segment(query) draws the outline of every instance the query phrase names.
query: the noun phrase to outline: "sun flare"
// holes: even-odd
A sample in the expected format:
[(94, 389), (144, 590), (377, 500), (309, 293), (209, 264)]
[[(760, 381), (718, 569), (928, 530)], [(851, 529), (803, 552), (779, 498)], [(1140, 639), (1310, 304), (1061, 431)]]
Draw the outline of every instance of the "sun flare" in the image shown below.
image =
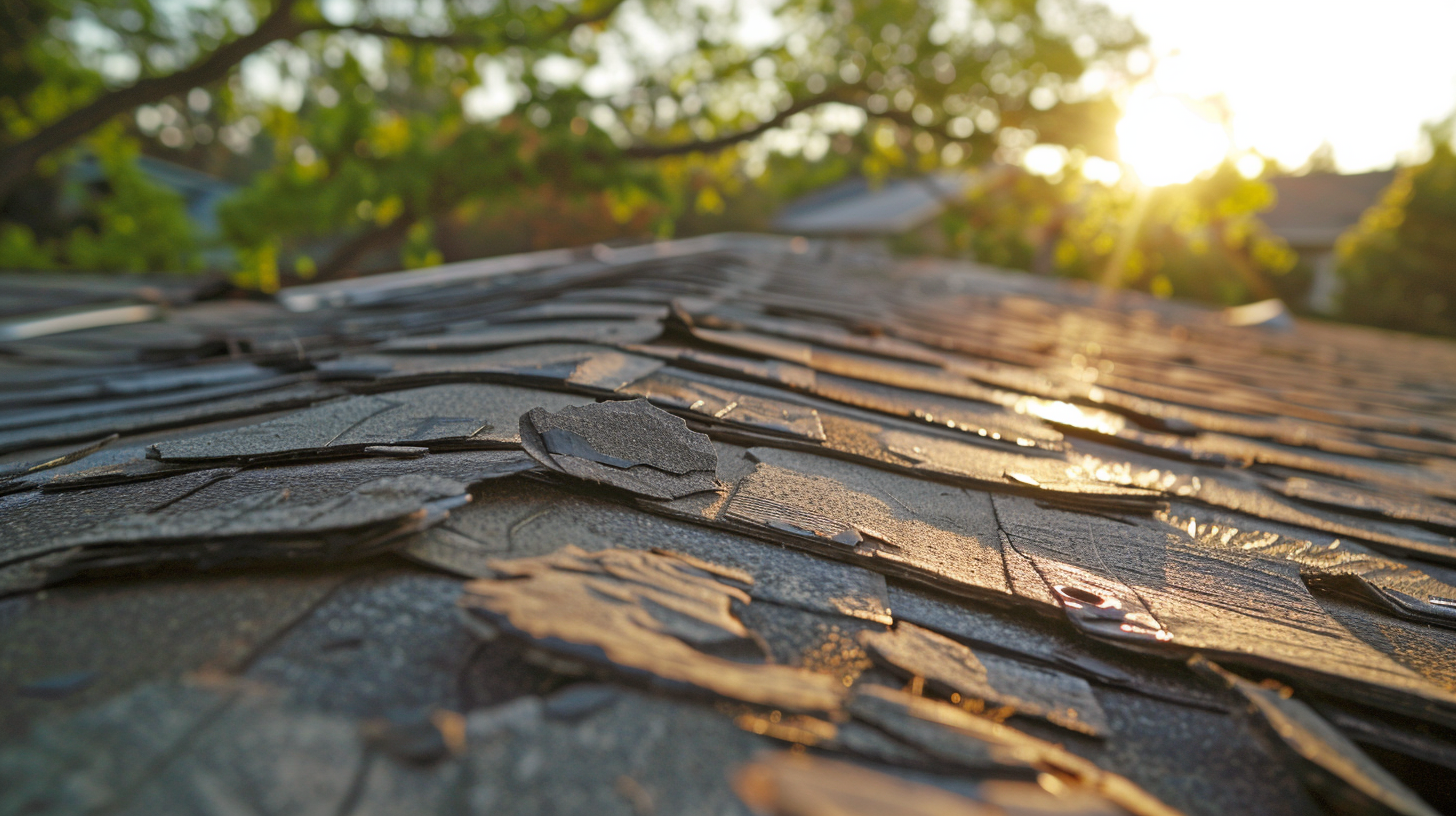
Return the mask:
[(1143, 184), (1153, 187), (1185, 183), (1218, 164), (1229, 152), (1229, 141), (1223, 129), (1201, 116), (1177, 98), (1169, 96), (1134, 98), (1130, 103), (1116, 128), (1121, 158)]

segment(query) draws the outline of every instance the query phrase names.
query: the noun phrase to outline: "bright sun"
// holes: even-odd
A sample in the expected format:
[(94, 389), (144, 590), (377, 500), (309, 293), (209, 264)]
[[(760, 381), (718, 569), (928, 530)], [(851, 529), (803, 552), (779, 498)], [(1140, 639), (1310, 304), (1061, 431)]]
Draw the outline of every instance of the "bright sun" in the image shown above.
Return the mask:
[(1177, 98), (1169, 96), (1136, 98), (1130, 102), (1117, 127), (1120, 157), (1134, 172), (1143, 184), (1154, 187), (1188, 182), (1204, 171), (1217, 165), (1229, 152), (1229, 141), (1223, 129), (1199, 115)]

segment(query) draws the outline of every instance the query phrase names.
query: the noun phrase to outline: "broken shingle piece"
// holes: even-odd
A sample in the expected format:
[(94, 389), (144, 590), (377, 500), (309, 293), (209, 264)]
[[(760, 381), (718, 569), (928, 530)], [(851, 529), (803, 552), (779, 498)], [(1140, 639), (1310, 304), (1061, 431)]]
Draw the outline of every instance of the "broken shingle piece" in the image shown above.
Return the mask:
[(1158, 517), (1210, 549), (1255, 554), (1274, 560), (1290, 561), (1300, 566), (1303, 577), (1313, 591), (1352, 600), (1396, 616), (1456, 630), (1456, 576), (1450, 569), (1431, 565), (1413, 566), (1357, 543), (1237, 515), (1175, 503), (1169, 512)]
[(0, 405), (9, 410), (23, 406), (49, 404), (88, 400), (114, 396), (134, 396), (246, 382), (259, 382), (276, 375), (275, 371), (248, 362), (213, 362), (204, 364), (175, 367), (141, 366), (129, 371), (120, 366), (98, 372), (78, 371), (73, 373), (59, 368), (51, 368), (47, 373), (61, 379), (48, 385), (28, 386), (17, 383), (0, 398)]
[(1035, 417), (1019, 414), (995, 404), (931, 393), (897, 388), (886, 384), (818, 373), (812, 389), (817, 396), (851, 406), (922, 421), (929, 425), (943, 427), (979, 437), (1004, 440), (1009, 444), (1032, 445), (1049, 450), (1060, 450), (1063, 434)]
[(788, 547), (762, 542), (728, 531), (649, 514), (599, 496), (585, 495), (533, 480), (506, 479), (483, 485), (473, 493), (475, 501), (453, 512), (444, 523), (411, 539), (402, 549), (406, 556), (469, 577), (488, 577), (494, 574), (487, 564), (494, 559), (548, 555), (570, 544), (591, 552), (605, 549), (664, 550), (707, 560), (749, 573), (755, 581), (747, 590), (752, 598), (810, 611), (845, 615), (886, 624), (891, 623), (884, 576), (865, 568), (818, 557)]
[(573, 693), (574, 685), (545, 701), (529, 696), (495, 708), (470, 712), (466, 718), (467, 753), (462, 758), (463, 770), (447, 804), (429, 808), (369, 810), (370, 814), (450, 812), (469, 802), (469, 813), (497, 816), (531, 816), (535, 814), (599, 814), (606, 816), (689, 814), (748, 815), (729, 787), (732, 769), (770, 745), (765, 739), (736, 727), (732, 719), (706, 706), (617, 688), (615, 697), (593, 710), (561, 718), (562, 697)]
[(1139, 593), (1125, 583), (1116, 571), (1108, 569), (1100, 548), (1111, 546), (1121, 531), (1118, 521), (1044, 507), (1027, 498), (992, 494), (997, 518), (1011, 548), (1033, 565), (1053, 599), (1062, 606), (1069, 619), (1086, 633), (1105, 638), (1134, 641), (1170, 641), (1174, 637), (1147, 607)]
[(381, 387), (401, 388), (450, 382), (499, 381), (609, 393), (662, 367), (664, 361), (604, 346), (549, 343), (519, 346), (487, 352), (440, 354), (367, 354), (319, 363), (320, 375), (336, 379), (372, 379)]
[(1040, 772), (1049, 772), (1083, 790), (1102, 796), (1135, 816), (1179, 816), (1178, 812), (1126, 778), (1103, 770), (1094, 763), (1049, 742), (1037, 739), (1001, 723), (969, 713), (957, 706), (874, 684), (857, 684), (846, 704), (847, 710), (858, 719), (871, 724), (935, 757), (990, 776), (1032, 779)]
[(1191, 661), (1196, 669), (1221, 680), (1247, 700), (1250, 710), (1300, 763), (1308, 785), (1326, 801), (1336, 805), (1341, 811), (1404, 816), (1437, 816), (1435, 811), (1386, 770), (1367, 756), (1350, 740), (1303, 702), (1293, 698), (1291, 690), (1277, 685), (1273, 688), (1246, 680), (1205, 659), (1195, 658)]
[(698, 562), (649, 552), (610, 550), (589, 554), (570, 546), (550, 556), (492, 563), (502, 578), (477, 580), (467, 585), (460, 602), (466, 618), (505, 631), (571, 658), (597, 663), (606, 662), (628, 672), (672, 685), (694, 687), (737, 700), (798, 710), (827, 711), (836, 709), (844, 689), (834, 677), (784, 666), (728, 659), (720, 654), (762, 659), (760, 648), (731, 611), (730, 602), (748, 603), (749, 597), (738, 582), (742, 575)]
[(661, 323), (655, 320), (558, 320), (560, 321), (521, 322), (485, 327), (473, 331), (394, 339), (380, 345), (379, 350), (397, 352), (453, 352), (482, 350), (548, 341), (614, 344), (646, 343), (655, 339), (661, 334)]
[(205, 463), (181, 465), (164, 463), (146, 457), (147, 451), (144, 446), (127, 446), (102, 450), (75, 461), (20, 477), (5, 486), (26, 489), (33, 487), (45, 491), (59, 491), (170, 477), (209, 466)]
[(104, 522), (133, 513), (144, 514), (177, 501), (233, 473), (232, 468), (195, 471), (170, 478), (60, 493), (25, 491), (0, 497), (0, 594), (34, 586), (31, 575), (20, 581), (25, 562), (71, 549), (65, 542)]
[(93, 439), (110, 433), (131, 434), (150, 430), (197, 424), (236, 417), (254, 416), (270, 412), (312, 405), (337, 397), (338, 391), (312, 381), (273, 389), (253, 391), (239, 395), (191, 404), (119, 414), (4, 431), (0, 431), (0, 453)]
[(1432, 527), (1448, 532), (1456, 532), (1456, 508), (1449, 503), (1423, 497), (1394, 495), (1375, 489), (1344, 485), (1325, 480), (1295, 477), (1282, 480), (1269, 480), (1265, 485), (1288, 497), (1357, 513), (1380, 515), (1393, 519)]
[(822, 442), (826, 437), (816, 409), (796, 402), (753, 393), (744, 385), (731, 380), (666, 368), (623, 387), (620, 393), (641, 396), (660, 406), (688, 412), (709, 422), (740, 426), (755, 431), (801, 439), (811, 442)]
[(427, 447), (407, 446), (371, 445), (364, 448), (363, 453), (372, 456), (391, 458), (417, 458), (427, 455), (430, 451)]
[[(873, 767), (806, 753), (780, 752), (761, 754), (734, 776), (735, 789), (743, 800), (760, 813), (776, 816), (1002, 816), (1009, 813), (1043, 816), (1125, 816), (1126, 811), (1099, 795), (1076, 787), (1004, 779), (982, 780), (972, 786), (961, 780)], [(839, 726), (841, 734), (856, 723)]]
[(1072, 620), (1087, 633), (1113, 641), (1202, 650), (1225, 660), (1293, 673), (1319, 683), (1323, 691), (1436, 722), (1456, 724), (1456, 697), (1354, 635), (1314, 599), (1296, 562), (1270, 559), (1244, 550), (1205, 547), (1165, 522), (1138, 518), (1119, 521), (1038, 506), (1023, 498), (996, 496), (997, 515), (1013, 546), (1029, 556)]
[(547, 468), (583, 480), (612, 486), (651, 498), (667, 500), (719, 489), (716, 479), (717, 453), (708, 437), (688, 429), (685, 421), (651, 405), (646, 399), (563, 408), (555, 414), (538, 407), (520, 417), (521, 440), (526, 452)]
[(137, 395), (99, 397), (93, 399), (35, 406), (23, 409), (0, 412), (0, 430), (6, 431), (62, 424), (79, 424), (105, 417), (138, 416), (149, 412), (214, 401), (237, 396), (264, 392), (306, 382), (302, 375), (291, 374), (254, 382), (246, 381), (206, 387)]
[[(44, 574), (29, 578), (46, 584), (82, 573), (180, 563), (204, 568), (228, 563), (348, 559), (370, 555), (443, 520), (451, 509), (469, 501), (469, 485), (530, 470), (535, 463), (519, 451), (465, 451), (412, 459), (372, 458), (241, 471), (213, 470), (145, 482), (146, 492), (130, 491), (126, 485), (58, 493), (33, 493), (15, 497), (67, 507), (83, 506), (90, 512), (63, 536), (52, 531), (15, 529), (17, 536), (28, 534), (35, 542), (9, 556), (0, 573), (0, 588), (11, 584), (37, 557), (50, 556)], [(148, 503), (127, 505), (114, 497), (149, 496)]]
[[(1414, 523), (1370, 515), (1358, 515), (1284, 496), (1247, 471), (1188, 463), (1171, 468), (1166, 460), (1120, 449), (1115, 459), (1089, 455), (1074, 456), (1081, 471), (1094, 474), (1109, 484), (1151, 488), (1208, 505), (1288, 525), (1303, 527), (1364, 542), (1399, 555), (1412, 555), (1449, 565), (1456, 565), (1456, 537)], [(1087, 443), (1086, 448), (1097, 449), (1096, 443)]]
[(978, 653), (1005, 654), (1022, 663), (1032, 663), (1077, 676), (1101, 687), (1112, 687), (1191, 707), (1220, 712), (1227, 708), (1220, 696), (1207, 692), (1201, 684), (1188, 683), (1186, 671), (1163, 671), (1143, 660), (1131, 666), (1115, 649), (1079, 635), (1076, 630), (1051, 617), (1007, 614), (1006, 610), (931, 593), (892, 582), (888, 594), (896, 621), (907, 621), (970, 646)]
[(976, 651), (965, 645), (901, 620), (890, 632), (862, 631), (857, 637), (875, 659), (903, 675), (923, 678), (928, 686), (946, 698), (955, 695), (965, 704), (975, 700), (987, 708), (1005, 707), (1016, 715), (1042, 718), (1066, 729), (1091, 736), (1106, 736), (1108, 729), (1107, 719), (1086, 680), (984, 651)]
[(722, 515), (724, 524), (842, 559), (860, 559), (871, 569), (939, 585), (955, 591), (1006, 597), (1009, 592), (995, 517), (986, 494), (884, 472), (840, 460), (770, 448), (752, 448), (749, 455), (758, 463), (751, 474), (739, 482)]
[[(603, 299), (580, 302), (550, 301), (490, 315), (489, 322), (496, 325), (519, 322), (562, 320), (602, 320), (627, 319), (659, 321), (667, 317), (670, 310), (666, 305), (625, 301), (615, 302)], [(611, 290), (606, 290), (609, 297)]]
[(35, 479), (34, 475), (72, 464), (89, 457), (118, 438), (119, 434), (113, 433), (97, 440), (36, 462), (26, 462), (0, 467), (0, 493), (29, 486), (30, 481), (23, 482), (17, 481), (29, 476)]
[(734, 787), (739, 796), (757, 812), (774, 816), (990, 816), (1001, 811), (997, 808), (934, 786), (905, 780), (861, 766), (814, 756), (782, 753), (764, 755), (739, 770), (734, 778)]
[(737, 614), (748, 629), (764, 643), (771, 660), (776, 663), (803, 668), (831, 676), (848, 688), (866, 672), (874, 670), (874, 662), (855, 638), (860, 632), (883, 632), (887, 624), (833, 614), (815, 613), (770, 602), (756, 603), (737, 607)]
[(162, 461), (252, 461), (311, 455), (361, 453), (372, 446), (441, 447), (500, 447), (518, 445), (517, 419), (523, 411), (540, 406), (557, 409), (589, 402), (588, 398), (548, 391), (495, 384), (447, 384), (372, 395), (351, 396), (261, 423), (157, 444), (155, 450)]

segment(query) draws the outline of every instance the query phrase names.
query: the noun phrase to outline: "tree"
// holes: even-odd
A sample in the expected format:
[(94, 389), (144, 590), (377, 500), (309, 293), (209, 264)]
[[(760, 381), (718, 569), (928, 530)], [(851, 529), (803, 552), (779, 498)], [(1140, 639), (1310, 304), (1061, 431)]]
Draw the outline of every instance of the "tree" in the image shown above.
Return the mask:
[(1233, 304), (1277, 296), (1275, 282), (1296, 265), (1296, 255), (1257, 221), (1257, 213), (1273, 204), (1273, 190), (1266, 182), (1243, 178), (1229, 162), (1193, 182), (1154, 189), (1140, 224), (1131, 224), (1138, 192), (1129, 182), (1106, 184), (1087, 180), (1081, 172), (1082, 157), (1076, 155), (1065, 170), (1048, 179), (1009, 167), (973, 189), (966, 202), (948, 210), (941, 222), (952, 248), (990, 264), (1090, 280), (1102, 280), (1122, 231), (1136, 228), (1120, 285), (1165, 297), (1175, 296), (1212, 303)]
[(1401, 169), (1378, 203), (1365, 213), (1357, 227), (1340, 239), (1338, 271), (1344, 286), (1340, 296), (1341, 317), (1356, 322), (1408, 331), (1456, 335), (1456, 153), (1452, 142), (1456, 121), (1456, 116), (1426, 130), (1432, 156), (1424, 163)]
[[(622, 220), (656, 207), (662, 230), (676, 213), (722, 200), (721, 184), (765, 164), (765, 138), (802, 155), (838, 131), (865, 145), (867, 170), (984, 160), (995, 149), (997, 133), (1010, 127), (1097, 150), (1114, 109), (1079, 90), (1078, 78), (1091, 63), (1120, 71), (1120, 56), (1141, 40), (1128, 23), (1077, 0), (987, 0), (971, 5), (939, 0), (804, 0), (725, 6), (682, 0), (584, 0), (559, 5), (500, 0), (243, 0), (154, 6), (135, 0), (44, 0), (0, 42), (4, 63), (29, 66), (0, 113), (0, 200), (13, 193), (28, 175), (55, 173), (47, 161), (125, 116), (158, 104), (191, 116), (180, 100), (196, 89), (209, 90), (218, 137), (241, 149), (273, 151), (273, 166), (226, 212), (226, 228), (260, 285), (276, 285), (279, 258), (294, 255), (293, 271), (327, 276), (347, 273), (371, 252), (406, 245), (417, 262), (433, 259), (436, 227), (475, 207), (496, 206), (540, 188), (567, 199), (595, 198)], [(243, 61), (273, 87), (239, 78)]]

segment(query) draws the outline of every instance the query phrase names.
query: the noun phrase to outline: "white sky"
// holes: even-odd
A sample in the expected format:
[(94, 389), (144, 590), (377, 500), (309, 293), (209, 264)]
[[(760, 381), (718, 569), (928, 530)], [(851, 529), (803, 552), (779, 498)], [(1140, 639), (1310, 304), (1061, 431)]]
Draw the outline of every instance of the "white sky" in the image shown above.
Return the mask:
[(1333, 147), (1338, 166), (1348, 172), (1388, 167), (1397, 160), (1417, 157), (1421, 123), (1441, 119), (1456, 108), (1456, 0), (1102, 0), (1111, 9), (1128, 15), (1147, 36), (1158, 65), (1154, 77), (1161, 91), (1200, 97), (1222, 93), (1231, 111), (1234, 141), (1239, 148), (1258, 150), (1288, 166), (1298, 166), (1326, 139)]

